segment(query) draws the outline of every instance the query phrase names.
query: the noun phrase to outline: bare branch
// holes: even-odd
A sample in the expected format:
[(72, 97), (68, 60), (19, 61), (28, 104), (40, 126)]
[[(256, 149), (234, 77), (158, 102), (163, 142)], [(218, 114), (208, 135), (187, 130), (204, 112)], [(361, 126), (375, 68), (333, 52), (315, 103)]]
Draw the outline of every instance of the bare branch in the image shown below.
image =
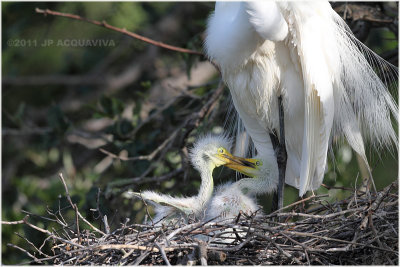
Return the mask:
[(204, 54), (200, 52), (192, 50), (171, 45), (156, 41), (138, 34), (110, 25), (104, 21), (100, 22), (98, 21), (85, 18), (78, 15), (53, 11), (48, 9), (44, 10), (37, 8), (34, 10), (38, 13), (44, 14), (45, 16), (50, 15), (64, 17), (75, 20), (83, 21), (118, 32), (128, 36), (156, 46), (175, 51), (182, 53), (185, 53), (197, 55), (204, 56)]

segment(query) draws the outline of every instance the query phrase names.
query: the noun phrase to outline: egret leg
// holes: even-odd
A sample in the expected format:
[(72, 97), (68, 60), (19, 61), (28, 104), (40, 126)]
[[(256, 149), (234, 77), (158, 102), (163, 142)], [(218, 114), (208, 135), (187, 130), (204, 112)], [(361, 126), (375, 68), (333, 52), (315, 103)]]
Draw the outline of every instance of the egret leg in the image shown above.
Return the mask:
[(279, 96), (278, 100), (279, 110), (279, 126), (280, 140), (277, 139), (276, 135), (270, 134), (272, 144), (277, 158), (277, 162), (279, 173), (279, 179), (277, 191), (274, 195), (273, 205), (272, 210), (278, 210), (283, 208), (284, 187), (285, 183), (285, 176), (287, 160), (287, 155), (285, 142), (284, 119), (284, 114), (282, 100), (282, 96)]
[(285, 141), (284, 120), (284, 113), (282, 100), (282, 96), (279, 96), (278, 100), (279, 108), (279, 116), (280, 136), (280, 140), (278, 153), (277, 157), (277, 160), (279, 171), (278, 196), (278, 209), (284, 208), (283, 207), (284, 188), (285, 182), (285, 176), (287, 161), (287, 155)]

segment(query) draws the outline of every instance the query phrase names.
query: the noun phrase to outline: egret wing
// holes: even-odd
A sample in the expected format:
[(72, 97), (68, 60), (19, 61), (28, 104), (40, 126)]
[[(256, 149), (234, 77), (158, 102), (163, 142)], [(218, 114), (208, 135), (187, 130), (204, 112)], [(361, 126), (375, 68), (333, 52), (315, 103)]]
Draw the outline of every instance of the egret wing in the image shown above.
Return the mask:
[(257, 33), (263, 38), (267, 40), (275, 41), (279, 41), (283, 40), (286, 36), (288, 32), (288, 26), (276, 3), (273, 1), (250, 1), (245, 3), (247, 12), (249, 16), (249, 21)]
[(329, 20), (320, 19), (324, 16), (323, 12), (327, 9), (323, 5), (329, 5), (329, 3), (318, 5), (309, 6), (305, 3), (297, 3), (293, 2), (288, 4), (287, 20), (290, 21), (289, 26), (289, 34), (287, 42), (287, 46), (292, 50), (292, 54), (297, 54), (301, 69), (303, 81), (305, 107), (304, 116), (304, 130), (300, 171), (300, 176), (299, 195), (302, 196), (306, 191), (318, 188), (322, 182), (326, 165), (327, 152), (329, 144), (329, 140), (333, 122), (334, 111), (333, 80), (331, 74), (337, 67), (337, 62), (334, 57), (337, 52), (337, 48), (335, 45), (334, 35), (329, 31), (331, 27)]
[(142, 198), (147, 201), (150, 201), (159, 205), (166, 206), (168, 206), (176, 209), (187, 214), (191, 213), (193, 212), (193, 208), (190, 204), (192, 203), (189, 198), (178, 198), (163, 194), (160, 194), (156, 192), (152, 191), (145, 191), (140, 193), (136, 192), (130, 192), (130, 194), (139, 198)]

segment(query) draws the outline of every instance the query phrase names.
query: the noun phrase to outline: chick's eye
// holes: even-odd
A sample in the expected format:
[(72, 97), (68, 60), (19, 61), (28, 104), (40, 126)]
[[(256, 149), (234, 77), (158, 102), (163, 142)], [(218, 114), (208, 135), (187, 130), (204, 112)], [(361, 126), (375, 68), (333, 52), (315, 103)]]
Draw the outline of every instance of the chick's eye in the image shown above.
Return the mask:
[(224, 153), (224, 149), (223, 148), (219, 148), (218, 151), (220, 153)]
[(260, 166), (261, 165), (260, 161), (256, 161), (256, 166)]

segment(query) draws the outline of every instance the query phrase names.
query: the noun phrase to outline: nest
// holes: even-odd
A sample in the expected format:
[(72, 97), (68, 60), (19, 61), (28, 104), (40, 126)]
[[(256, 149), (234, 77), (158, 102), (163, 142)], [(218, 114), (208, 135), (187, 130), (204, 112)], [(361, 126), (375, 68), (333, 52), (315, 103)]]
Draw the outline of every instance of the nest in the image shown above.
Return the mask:
[[(22, 251), (32, 258), (32, 262), (41, 263), (72, 265), (98, 265), (102, 264), (123, 265), (174, 265), (178, 264), (187, 265), (201, 264), (224, 265), (279, 265), (294, 264), (303, 265), (310, 264), (361, 265), (382, 264), (398, 265), (398, 190), (397, 181), (377, 193), (368, 193), (356, 191), (347, 199), (332, 203), (326, 201), (327, 195), (316, 195), (301, 200), (271, 214), (262, 216), (239, 214), (235, 220), (221, 221), (217, 219), (207, 222), (190, 222), (186, 224), (172, 224), (157, 226), (146, 224), (129, 224), (129, 219), (117, 229), (111, 232), (104, 215), (104, 231), (98, 229), (83, 217), (69, 195), (63, 179), (68, 199), (76, 215), (74, 222), (67, 224), (61, 216), (53, 213), (62, 230), (50, 231), (30, 223), (27, 217), (18, 222), (8, 223), (23, 223), (46, 234), (47, 238), (39, 248), (26, 239), (31, 248), (29, 250), (9, 244)], [(42, 251), (45, 243), (50, 243), (51, 253)], [(82, 224), (86, 225), (87, 230), (82, 230)]]

